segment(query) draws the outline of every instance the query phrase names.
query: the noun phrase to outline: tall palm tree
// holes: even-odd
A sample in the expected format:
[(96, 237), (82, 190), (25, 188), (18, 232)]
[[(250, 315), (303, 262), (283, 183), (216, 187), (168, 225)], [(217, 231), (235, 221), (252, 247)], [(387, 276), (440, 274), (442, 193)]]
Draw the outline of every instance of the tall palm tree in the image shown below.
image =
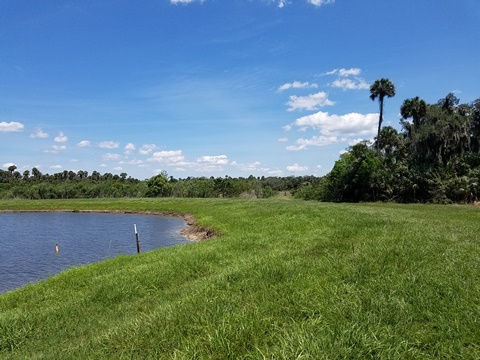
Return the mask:
[(393, 97), (395, 94), (395, 86), (389, 79), (383, 78), (378, 80), (377, 80), (371, 85), (370, 90), (370, 97), (372, 101), (378, 98), (379, 100), (380, 111), (378, 127), (377, 136), (377, 156), (380, 152), (379, 142), (378, 140), (380, 136), (381, 125), (383, 121), (383, 112), (384, 100), (385, 96), (389, 97)]
[(417, 130), (418, 126), (419, 126), (422, 119), (426, 114), (427, 110), (427, 105), (425, 101), (421, 99), (417, 96), (417, 97), (410, 99), (406, 99), (403, 103), (400, 109), (401, 114), (404, 119), (408, 119), (408, 118), (412, 117), (413, 119), (414, 130)]

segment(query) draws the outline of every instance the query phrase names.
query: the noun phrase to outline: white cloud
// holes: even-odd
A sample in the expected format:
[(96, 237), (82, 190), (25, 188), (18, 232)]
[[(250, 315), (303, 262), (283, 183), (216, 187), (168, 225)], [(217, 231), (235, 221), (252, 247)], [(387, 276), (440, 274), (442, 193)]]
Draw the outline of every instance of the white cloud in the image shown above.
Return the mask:
[(328, 112), (321, 112), (299, 118), (293, 124), (301, 128), (305, 128), (310, 127), (314, 129), (320, 129), (320, 133), (326, 136), (352, 136), (356, 137), (365, 136), (371, 136), (376, 134), (376, 129), (378, 125), (378, 114), (369, 114), (351, 113), (343, 115), (329, 115)]
[(290, 96), (290, 100), (286, 103), (289, 107), (288, 111), (301, 110), (318, 110), (318, 107), (331, 106), (336, 103), (328, 99), (328, 94), (322, 91), (315, 94), (311, 94), (307, 96)]
[(288, 166), (285, 168), (290, 172), (303, 172), (308, 170), (308, 166), (302, 166), (298, 164), (294, 163), (296, 164)]
[(310, 84), (307, 82), (302, 83), (297, 81), (292, 82), (294, 83), (287, 83), (279, 87), (279, 88), (277, 91), (279, 92), (290, 89), (313, 88), (318, 88), (318, 85), (316, 84)]
[(240, 170), (242, 171), (249, 172), (261, 170), (262, 172), (266, 169), (261, 169), (259, 168), (261, 164), (261, 163), (257, 161), (257, 162), (242, 164), (244, 163), (238, 163), (234, 161), (230, 163), (232, 164), (231, 165), (236, 167)]
[(154, 152), (152, 157), (146, 160), (148, 161), (152, 161), (157, 162), (164, 163), (168, 165), (182, 165), (189, 164), (185, 162), (185, 158), (182, 152), (182, 150), (176, 150), (172, 151), (164, 151)]
[(59, 135), (56, 137), (54, 139), (55, 142), (64, 143), (68, 141), (68, 138), (69, 137), (65, 136), (63, 132), (59, 132)]
[(343, 78), (345, 79), (338, 79), (332, 82), (330, 86), (340, 88), (344, 90), (368, 89), (371, 87), (370, 86), (364, 79), (358, 78), (354, 80), (347, 78)]
[(288, 142), (288, 138), (284, 137), (283, 138), (279, 138), (278, 141), (281, 142)]
[(339, 76), (344, 77), (353, 76), (351, 75), (356, 76), (360, 75), (361, 71), (361, 69), (359, 68), (354, 68), (346, 69), (342, 68), (338, 70), (338, 72)]
[(143, 155), (147, 155), (151, 153), (151, 152), (157, 148), (158, 147), (154, 144), (145, 144), (139, 149), (139, 153)]
[(60, 165), (54, 165), (49, 167), (51, 168), (49, 169), (56, 169), (56, 170), (64, 168)]
[(35, 129), (35, 132), (30, 135), (31, 138), (47, 138), (48, 136), (48, 134), (43, 131), (39, 128)]
[(284, 131), (288, 132), (289, 131), (293, 128), (292, 127), (291, 125), (286, 125), (282, 127)]
[(266, 168), (266, 173), (272, 176), (283, 176), (283, 171), (276, 169), (271, 169), (273, 170), (267, 169)]
[(46, 153), (49, 153), (56, 154), (66, 149), (66, 146), (64, 145), (53, 145), (51, 149), (47, 149), (43, 151)]
[(119, 144), (118, 142), (110, 141), (103, 141), (98, 144), (98, 147), (106, 149), (114, 149), (119, 148)]
[(23, 131), (24, 127), (25, 126), (21, 123), (17, 122), (10, 122), (8, 123), (3, 121), (1, 122), (0, 123), (0, 132), (18, 132)]
[(102, 160), (106, 161), (111, 160), (120, 160), (121, 158), (122, 157), (118, 154), (111, 153), (107, 153), (102, 156)]
[(135, 159), (133, 160), (128, 161), (128, 164), (133, 165), (137, 165), (137, 166), (145, 164), (144, 163), (144, 161)]
[(116, 167), (112, 169), (115, 171), (120, 171), (124, 169), (121, 167)]
[(218, 156), (202, 156), (201, 158), (197, 159), (197, 163), (205, 164), (218, 165), (226, 165), (230, 162), (229, 161), (226, 155), (220, 155)]
[(304, 150), (305, 149), (309, 146), (315, 146), (319, 147), (322, 146), (326, 146), (338, 142), (338, 138), (334, 136), (326, 137), (328, 136), (313, 136), (312, 138), (308, 139), (301, 138), (296, 141), (297, 145), (293, 146), (289, 146), (288, 145), (287, 150), (294, 151)]
[(306, 148), (306, 146), (304, 145), (291, 145), (286, 147), (286, 149), (289, 151), (298, 151), (305, 150)]
[(320, 7), (321, 5), (334, 3), (336, 1), (334, 0), (307, 0), (307, 3), (309, 3), (315, 6)]
[(11, 166), (15, 166), (15, 164), (14, 163), (6, 163), (2, 165), (3, 167), (9, 169), (7, 168)]
[(84, 141), (81, 141), (78, 143), (77, 144), (78, 147), (86, 147), (91, 146), (91, 142), (87, 140), (82, 140)]
[(133, 153), (136, 149), (135, 145), (132, 143), (128, 143), (124, 148), (124, 153), (129, 154)]
[(355, 145), (365, 140), (366, 139), (360, 138), (354, 138), (356, 139), (352, 139), (348, 141), (348, 145), (351, 146)]
[(325, 75), (337, 75), (339, 78), (332, 82), (330, 86), (343, 89), (344, 90), (369, 89), (370, 85), (362, 78), (358, 77), (362, 71), (360, 68), (351, 68), (349, 69), (341, 68), (339, 69), (335, 69), (324, 74)]

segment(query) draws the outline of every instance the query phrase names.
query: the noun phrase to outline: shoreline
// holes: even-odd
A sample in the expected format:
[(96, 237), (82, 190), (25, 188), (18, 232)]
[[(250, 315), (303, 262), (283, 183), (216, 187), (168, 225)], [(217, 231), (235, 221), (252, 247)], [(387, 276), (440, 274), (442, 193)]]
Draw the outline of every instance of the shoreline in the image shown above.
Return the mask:
[(196, 242), (198, 242), (212, 238), (217, 235), (213, 230), (200, 227), (196, 225), (197, 220), (194, 216), (190, 214), (170, 212), (171, 211), (152, 211), (148, 210), (144, 211), (136, 210), (82, 210), (60, 209), (50, 210), (46, 209), (30, 210), (8, 210), (0, 210), (0, 213), (44, 212), (91, 213), (101, 213), (122, 214), (153, 215), (168, 217), (182, 218), (186, 223), (186, 227), (181, 230), (180, 234), (190, 240)]

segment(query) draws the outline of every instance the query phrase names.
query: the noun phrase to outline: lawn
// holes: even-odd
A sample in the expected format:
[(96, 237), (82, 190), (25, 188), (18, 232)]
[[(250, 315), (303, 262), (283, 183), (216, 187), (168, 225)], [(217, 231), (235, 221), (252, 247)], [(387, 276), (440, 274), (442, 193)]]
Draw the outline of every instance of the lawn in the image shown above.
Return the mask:
[(0, 359), (116, 358), (194, 359), (403, 359), (480, 358), (480, 208), (472, 206), (453, 206), (376, 204), (334, 204), (284, 199), (250, 200), (238, 199), (110, 199), (106, 200), (34, 201), (0, 201), (0, 209), (96, 210), (169, 211), (196, 215), (200, 226), (216, 230), (218, 236), (206, 241), (157, 250), (133, 256), (122, 256), (96, 264), (70, 269), (47, 280), (0, 295)]

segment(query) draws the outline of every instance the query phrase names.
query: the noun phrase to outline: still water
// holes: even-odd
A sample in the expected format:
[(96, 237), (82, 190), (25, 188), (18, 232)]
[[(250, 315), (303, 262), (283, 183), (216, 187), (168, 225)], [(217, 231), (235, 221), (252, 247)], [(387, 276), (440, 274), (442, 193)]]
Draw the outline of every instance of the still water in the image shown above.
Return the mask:
[[(121, 254), (136, 254), (137, 250), (134, 223), (136, 225), (141, 245), (142, 252), (158, 248), (190, 242), (178, 232), (186, 225), (183, 219), (149, 215), (114, 214), (100, 213), (33, 213), (0, 213), (0, 293), (17, 288), (28, 283), (54, 275), (69, 267), (95, 262)], [(56, 251), (56, 244), (58, 244), (58, 255)]]

